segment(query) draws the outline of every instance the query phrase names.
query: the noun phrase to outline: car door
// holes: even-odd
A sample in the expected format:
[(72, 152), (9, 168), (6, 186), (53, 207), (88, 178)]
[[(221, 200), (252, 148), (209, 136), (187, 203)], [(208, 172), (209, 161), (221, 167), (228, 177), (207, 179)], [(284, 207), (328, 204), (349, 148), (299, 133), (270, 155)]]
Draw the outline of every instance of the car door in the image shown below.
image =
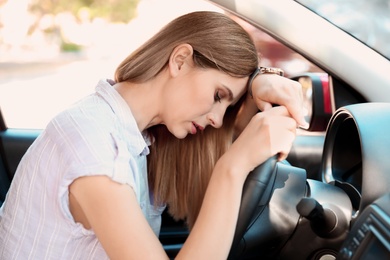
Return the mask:
[(5, 196), (16, 170), (19, 163), (21, 159), (29, 147), (37, 137), (42, 130), (19, 129), (7, 128), (0, 109), (0, 177), (0, 204), (4, 203)]

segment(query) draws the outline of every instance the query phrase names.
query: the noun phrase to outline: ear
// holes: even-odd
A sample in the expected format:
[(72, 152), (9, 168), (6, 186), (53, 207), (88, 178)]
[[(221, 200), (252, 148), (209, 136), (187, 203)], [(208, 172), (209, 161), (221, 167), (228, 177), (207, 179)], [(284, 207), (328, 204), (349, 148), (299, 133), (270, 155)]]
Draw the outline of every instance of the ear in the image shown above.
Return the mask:
[(191, 45), (189, 44), (181, 44), (177, 46), (176, 46), (172, 52), (170, 56), (169, 63), (169, 69), (171, 76), (176, 77), (183, 69), (186, 64), (188, 65), (192, 65), (193, 63), (192, 57), (193, 53), (193, 49)]

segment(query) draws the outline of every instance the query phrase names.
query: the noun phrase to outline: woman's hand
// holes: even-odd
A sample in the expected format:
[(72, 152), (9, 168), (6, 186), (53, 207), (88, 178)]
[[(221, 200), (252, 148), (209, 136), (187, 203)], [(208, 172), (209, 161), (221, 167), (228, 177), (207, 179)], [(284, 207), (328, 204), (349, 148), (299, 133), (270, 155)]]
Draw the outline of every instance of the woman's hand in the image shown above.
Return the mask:
[(235, 141), (225, 155), (221, 158), (224, 163), (230, 163), (233, 168), (241, 170), (245, 175), (273, 155), (279, 154), (279, 160), (282, 160), (286, 158), (290, 150), (296, 134), (296, 129), (297, 125), (295, 120), (291, 116), (288, 110), (283, 106), (277, 106), (279, 107), (270, 108), (263, 112), (255, 114), (237, 139)]
[(246, 126), (254, 115), (260, 110), (262, 111), (266, 111), (272, 108), (272, 105), (278, 105), (286, 107), (290, 115), (295, 121), (297, 126), (304, 128), (308, 128), (308, 123), (305, 121), (304, 116), (303, 97), (301, 84), (297, 82), (284, 77), (273, 74), (260, 74), (252, 82), (252, 97), (248, 94), (237, 116), (235, 124), (235, 136), (238, 136)]
[(295, 120), (298, 126), (307, 127), (307, 123), (304, 118), (302, 88), (300, 84), (296, 81), (280, 76), (273, 74), (261, 74), (254, 79), (252, 83), (252, 91), (253, 99), (258, 109), (265, 111), (271, 108), (273, 104), (285, 106), (290, 114)]

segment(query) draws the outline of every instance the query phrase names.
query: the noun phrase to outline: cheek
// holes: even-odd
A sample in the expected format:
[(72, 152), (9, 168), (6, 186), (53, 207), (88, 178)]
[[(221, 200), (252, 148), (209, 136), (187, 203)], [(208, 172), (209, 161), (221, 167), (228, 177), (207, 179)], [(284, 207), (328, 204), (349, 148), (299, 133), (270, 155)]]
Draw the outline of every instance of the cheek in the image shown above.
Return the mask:
[(208, 79), (198, 75), (195, 75), (181, 82), (174, 94), (170, 98), (170, 105), (169, 103), (172, 118), (175, 118), (176, 120), (185, 121), (193, 120), (197, 117), (201, 116), (211, 111), (215, 102), (214, 101), (214, 90), (213, 86), (208, 85), (207, 82), (212, 82)]
[(189, 93), (182, 93), (179, 95), (180, 93), (176, 93), (179, 94), (171, 98), (166, 107), (165, 117), (166, 123), (182, 122), (186, 121), (193, 120), (194, 114), (197, 110), (199, 106), (198, 102), (190, 95), (187, 94)]
[(180, 104), (180, 105), (175, 106), (177, 107), (172, 110), (172, 115), (171, 113), (170, 117), (173, 121), (180, 122), (185, 122), (198, 121), (211, 111), (212, 107), (209, 103), (205, 103), (203, 99), (203, 101), (199, 101), (194, 98), (189, 98), (191, 99), (185, 100), (183, 99)]
[[(177, 106), (178, 113), (183, 112), (187, 114), (198, 115), (202, 115), (208, 112), (212, 109), (214, 102), (213, 97), (213, 93), (209, 91), (201, 91), (202, 89), (198, 87), (198, 90), (193, 89), (184, 94), (180, 97), (180, 101), (179, 102), (177, 102), (181, 104)], [(196, 86), (193, 87), (196, 88)]]

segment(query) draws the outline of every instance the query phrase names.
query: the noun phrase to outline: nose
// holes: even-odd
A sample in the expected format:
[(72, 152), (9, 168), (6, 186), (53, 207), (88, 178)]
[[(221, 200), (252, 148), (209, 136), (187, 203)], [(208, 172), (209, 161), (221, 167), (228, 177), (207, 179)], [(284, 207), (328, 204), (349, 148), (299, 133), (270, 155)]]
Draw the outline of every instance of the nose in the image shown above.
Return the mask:
[(211, 112), (207, 114), (207, 120), (208, 120), (210, 125), (215, 128), (219, 128), (221, 127), (223, 123), (223, 119), (224, 113)]

